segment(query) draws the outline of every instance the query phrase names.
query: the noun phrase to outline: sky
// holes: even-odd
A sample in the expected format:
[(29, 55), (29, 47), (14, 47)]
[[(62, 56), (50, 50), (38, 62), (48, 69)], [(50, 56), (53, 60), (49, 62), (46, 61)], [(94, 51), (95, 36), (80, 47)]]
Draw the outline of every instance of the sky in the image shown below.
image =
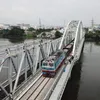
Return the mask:
[(14, 24), (23, 23), (34, 25), (38, 25), (39, 23), (39, 19), (41, 19), (41, 24), (44, 25), (55, 25), (57, 26), (62, 25), (62, 26), (67, 24), (69, 21), (74, 20), (80, 20), (82, 21), (84, 26), (89, 26), (91, 23), (92, 18), (93, 18), (95, 23), (98, 24), (100, 23), (100, 0), (0, 0), (0, 23)]

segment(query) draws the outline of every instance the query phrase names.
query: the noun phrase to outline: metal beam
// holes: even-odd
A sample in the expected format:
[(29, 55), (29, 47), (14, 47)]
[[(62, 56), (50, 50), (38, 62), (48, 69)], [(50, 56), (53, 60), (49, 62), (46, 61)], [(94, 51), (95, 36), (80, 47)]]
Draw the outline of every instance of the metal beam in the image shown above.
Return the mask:
[(77, 42), (78, 38), (77, 39), (78, 35), (79, 31), (78, 33), (79, 30), (80, 22), (80, 20), (77, 26), (77, 29), (75, 33), (75, 37), (73, 49), (72, 54), (74, 57), (76, 46)]
[(63, 44), (64, 38), (67, 36), (68, 32), (67, 31), (71, 22), (69, 22), (67, 26), (66, 28), (65, 26), (65, 30), (62, 37), (59, 47), (59, 49), (61, 49)]
[(15, 92), (15, 90), (17, 86), (20, 74), (22, 67), (25, 57), (25, 52), (23, 52), (22, 58), (20, 63), (18, 71), (15, 82), (13, 90), (13, 95)]

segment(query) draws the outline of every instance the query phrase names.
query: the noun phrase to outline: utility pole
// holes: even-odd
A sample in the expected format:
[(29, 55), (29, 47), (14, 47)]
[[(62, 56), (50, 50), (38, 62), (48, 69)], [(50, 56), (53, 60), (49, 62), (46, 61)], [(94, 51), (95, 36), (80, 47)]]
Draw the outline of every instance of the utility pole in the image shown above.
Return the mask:
[(39, 17), (39, 26), (41, 29), (41, 19)]
[(64, 21), (64, 28), (65, 26), (65, 19)]
[(94, 27), (94, 21), (92, 17), (91, 24), (92, 30)]

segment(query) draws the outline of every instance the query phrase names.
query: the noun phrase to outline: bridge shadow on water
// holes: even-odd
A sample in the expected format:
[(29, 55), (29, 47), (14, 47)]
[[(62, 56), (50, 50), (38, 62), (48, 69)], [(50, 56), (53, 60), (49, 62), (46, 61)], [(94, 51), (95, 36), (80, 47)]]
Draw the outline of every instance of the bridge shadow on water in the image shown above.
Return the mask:
[[(64, 92), (61, 100), (77, 100), (79, 89), (81, 81), (80, 78), (81, 80), (81, 74), (82, 70), (80, 69), (82, 69), (82, 65), (83, 53), (81, 53), (81, 56), (78, 62), (74, 65), (72, 70), (71, 77), (68, 82)], [(83, 51), (83, 50), (82, 49), (82, 51)]]

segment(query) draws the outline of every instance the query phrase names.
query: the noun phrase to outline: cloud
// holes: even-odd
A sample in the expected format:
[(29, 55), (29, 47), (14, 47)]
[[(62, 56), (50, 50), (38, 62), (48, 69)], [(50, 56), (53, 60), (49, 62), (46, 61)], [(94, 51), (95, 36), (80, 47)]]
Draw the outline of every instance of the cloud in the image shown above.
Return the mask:
[(46, 24), (51, 25), (63, 25), (64, 19), (67, 22), (74, 19), (78, 19), (83, 21), (85, 25), (89, 25), (87, 24), (91, 22), (90, 21), (93, 17), (95, 20), (95, 21), (99, 23), (100, 21), (100, 16), (99, 12), (100, 6), (100, 1), (98, 0), (65, 0), (1, 0), (0, 7), (0, 22), (7, 23), (5, 22), (12, 23), (23, 23), (21, 22), (27, 23), (34, 24), (38, 23), (39, 18), (41, 18), (42, 23), (46, 25)]

